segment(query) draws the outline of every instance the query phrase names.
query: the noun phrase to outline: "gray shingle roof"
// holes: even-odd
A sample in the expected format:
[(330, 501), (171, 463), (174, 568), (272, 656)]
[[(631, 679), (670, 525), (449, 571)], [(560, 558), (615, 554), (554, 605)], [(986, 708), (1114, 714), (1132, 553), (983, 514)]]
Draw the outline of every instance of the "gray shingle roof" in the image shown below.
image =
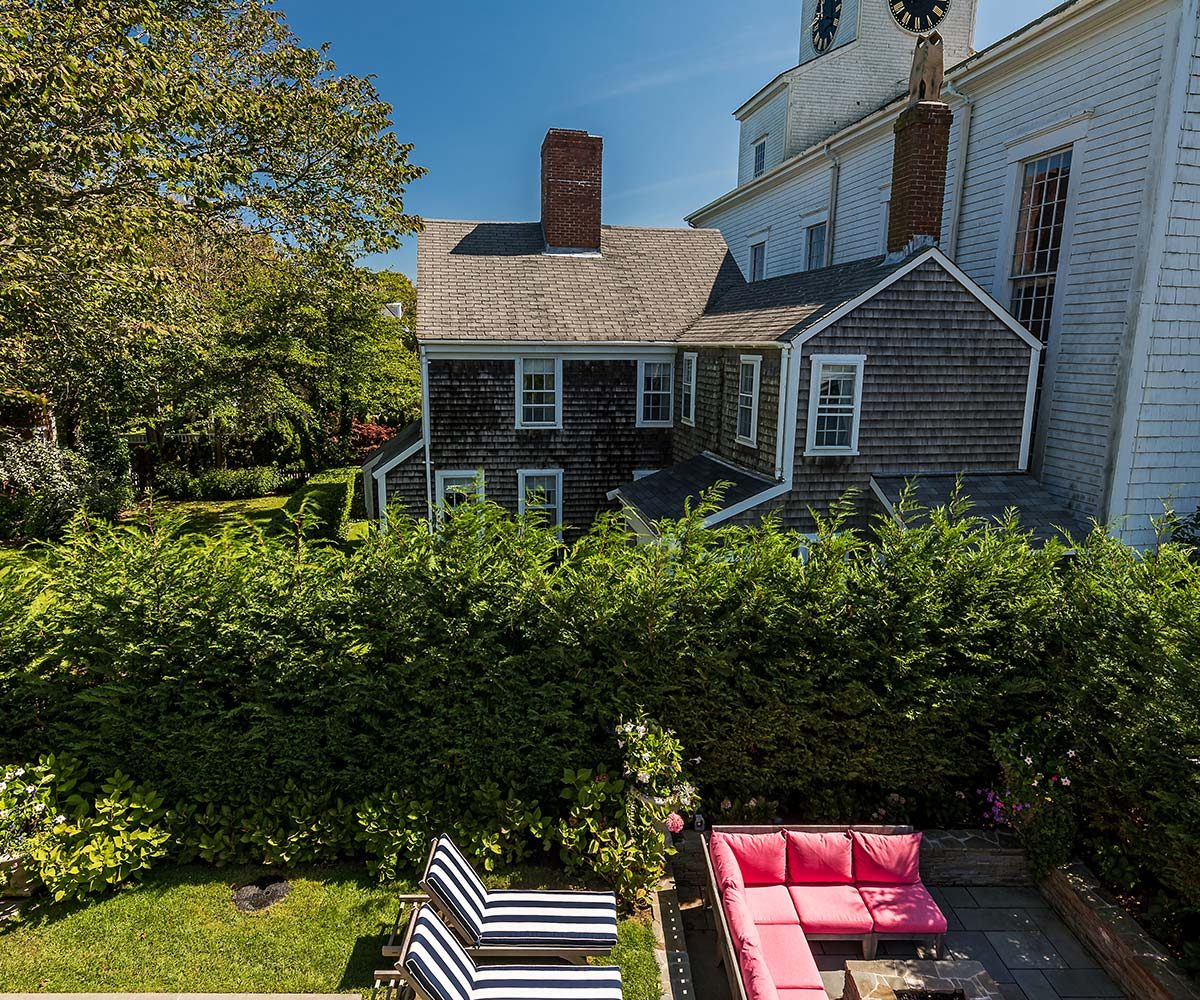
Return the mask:
[(615, 491), (622, 501), (636, 510), (647, 523), (666, 518), (680, 518), (689, 499), (695, 504), (701, 494), (719, 483), (727, 484), (720, 505), (722, 510), (747, 499), (775, 485), (773, 481), (715, 460), (707, 455), (701, 454), (638, 480), (624, 484)]
[[(893, 506), (897, 504), (906, 482), (912, 482), (916, 502), (925, 509), (948, 505), (960, 478), (963, 492), (973, 503), (970, 514), (989, 519), (1000, 519), (1008, 508), (1016, 508), (1022, 526), (1040, 540), (1063, 538), (1065, 532), (1078, 539), (1087, 534), (1090, 528), (1084, 519), (1061, 503), (1028, 473), (975, 473), (958, 476), (951, 474), (919, 474), (873, 477), (874, 481)], [(910, 517), (907, 523), (919, 523), (921, 517)]]
[(881, 281), (910, 260), (911, 256), (886, 264), (882, 255), (861, 260), (740, 285), (726, 292), (681, 337), (681, 341), (695, 343), (763, 343), (795, 337)]
[(745, 282), (720, 233), (715, 230), (602, 227), (600, 255), (545, 254), (540, 223), (507, 223), (428, 220), (418, 242), (418, 281), (417, 330), (422, 340), (611, 341), (673, 341), (722, 293)]
[(419, 419), (401, 429), (398, 433), (373, 451), (362, 461), (361, 468), (369, 470), (399, 455), (422, 438), (422, 423)]

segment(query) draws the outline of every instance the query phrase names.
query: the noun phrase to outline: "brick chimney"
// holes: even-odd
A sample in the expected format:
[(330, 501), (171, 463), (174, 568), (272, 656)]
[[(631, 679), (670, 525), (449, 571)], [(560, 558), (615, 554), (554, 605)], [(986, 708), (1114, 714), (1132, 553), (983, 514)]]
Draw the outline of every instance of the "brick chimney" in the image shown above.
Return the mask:
[(547, 133), (541, 148), (541, 222), (547, 250), (600, 252), (602, 161), (603, 139), (583, 131), (551, 128)]
[(888, 254), (897, 254), (914, 244), (932, 244), (940, 240), (952, 113), (940, 97), (942, 78), (942, 42), (936, 32), (926, 38), (918, 39), (910, 85), (909, 103), (894, 125), (895, 132), (887, 246)]

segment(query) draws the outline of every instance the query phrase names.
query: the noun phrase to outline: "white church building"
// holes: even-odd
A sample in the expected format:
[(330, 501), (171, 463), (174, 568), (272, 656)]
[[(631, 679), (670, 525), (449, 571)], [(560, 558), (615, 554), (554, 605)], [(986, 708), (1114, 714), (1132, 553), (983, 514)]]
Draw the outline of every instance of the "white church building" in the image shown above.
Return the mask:
[(946, 70), (942, 96), (953, 112), (940, 248), (1045, 344), (1029, 468), (1050, 492), (1079, 516), (1111, 523), (1119, 535), (1140, 546), (1155, 540), (1151, 521), (1169, 503), (1184, 516), (1200, 504), (1200, 35), (1196, 0), (1072, 0), (981, 52), (971, 49), (978, 0), (804, 0), (799, 64), (776, 77), (735, 111), (740, 129), (738, 185), (687, 217), (691, 226), (719, 228), (747, 278), (757, 280), (865, 258), (885, 252), (891, 195), (893, 127), (906, 100), (915, 38), (936, 29), (943, 40)]

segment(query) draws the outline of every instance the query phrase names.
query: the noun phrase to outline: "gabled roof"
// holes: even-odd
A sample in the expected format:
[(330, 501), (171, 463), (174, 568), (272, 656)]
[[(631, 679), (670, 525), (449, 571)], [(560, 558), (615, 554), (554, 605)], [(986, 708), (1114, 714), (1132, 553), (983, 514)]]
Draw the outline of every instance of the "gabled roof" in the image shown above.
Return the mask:
[(360, 465), (365, 472), (375, 472), (385, 466), (385, 471), (391, 467), (388, 463), (402, 455), (422, 442), (422, 422), (418, 420), (401, 429), (397, 434), (382, 444), (368, 455)]
[(679, 338), (686, 343), (746, 342), (759, 343), (793, 338), (884, 280), (905, 265), (907, 258), (886, 265), (884, 256), (877, 257), (746, 283), (725, 293)]
[(418, 278), (417, 331), (421, 341), (495, 340), (539, 342), (674, 341), (714, 300), (745, 280), (718, 230), (601, 227), (601, 254), (546, 253), (540, 224), (427, 220), (418, 242)]
[(775, 481), (715, 459), (707, 454), (700, 454), (650, 475), (618, 487), (610, 495), (635, 511), (648, 525), (657, 520), (684, 517), (686, 503), (690, 499), (694, 504), (703, 493), (720, 483), (726, 485), (720, 501), (720, 510), (725, 511), (778, 485)]

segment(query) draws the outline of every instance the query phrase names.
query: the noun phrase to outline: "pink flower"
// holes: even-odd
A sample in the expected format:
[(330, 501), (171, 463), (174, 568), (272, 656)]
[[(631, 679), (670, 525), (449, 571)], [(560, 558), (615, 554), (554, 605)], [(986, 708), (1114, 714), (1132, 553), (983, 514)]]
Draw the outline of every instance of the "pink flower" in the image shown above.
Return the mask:
[(673, 834), (677, 834), (683, 831), (684, 825), (683, 818), (675, 812), (671, 812), (666, 819), (666, 826), (668, 831)]
[(1071, 781), (1065, 777), (1061, 779), (1061, 784), (1065, 787), (1070, 787)]

